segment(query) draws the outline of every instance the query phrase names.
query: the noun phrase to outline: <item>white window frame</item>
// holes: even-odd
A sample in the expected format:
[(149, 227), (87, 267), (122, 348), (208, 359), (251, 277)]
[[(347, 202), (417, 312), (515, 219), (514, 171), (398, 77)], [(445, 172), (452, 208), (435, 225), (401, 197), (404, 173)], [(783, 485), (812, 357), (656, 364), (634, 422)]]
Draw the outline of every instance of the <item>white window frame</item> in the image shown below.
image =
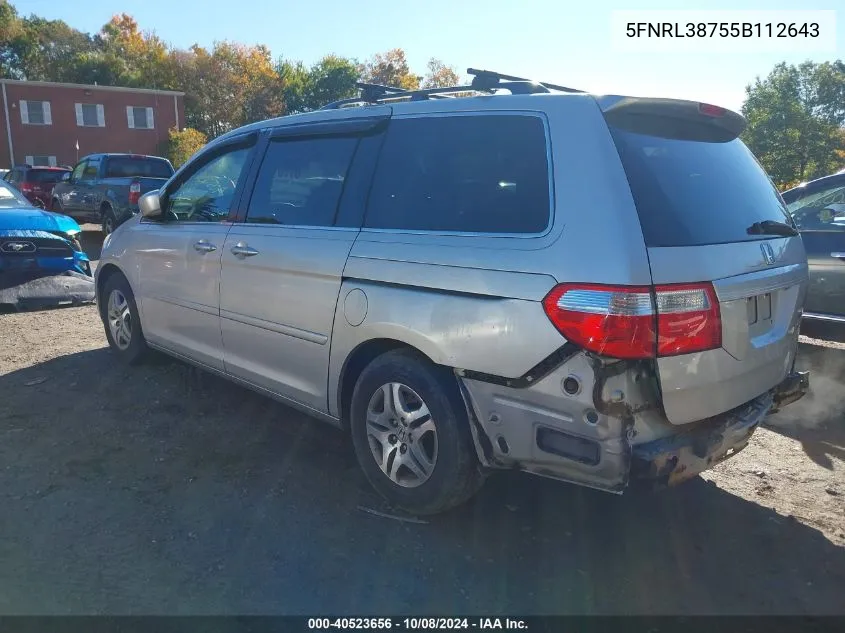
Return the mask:
[(49, 163), (45, 166), (53, 167), (57, 166), (57, 157), (52, 155), (30, 155), (25, 157), (25, 163), (33, 167), (39, 166), (44, 166), (46, 165), (36, 165), (35, 158), (47, 158), (48, 162)]
[[(82, 103), (75, 103), (75, 110), (77, 126), (80, 127), (105, 127), (104, 107), (102, 104)], [(97, 114), (97, 125), (87, 125), (84, 123), (83, 106), (95, 106)]]
[[(22, 125), (34, 125), (38, 126), (43, 125), (52, 125), (50, 101), (26, 100), (19, 100), (19, 106)], [(29, 117), (29, 103), (41, 103), (43, 123), (30, 122)]]
[[(153, 107), (137, 106), (130, 106), (126, 106), (127, 118), (127, 124), (130, 129), (149, 130), (155, 129)], [(136, 126), (135, 121), (135, 109), (146, 109), (146, 117), (147, 127), (142, 127)]]

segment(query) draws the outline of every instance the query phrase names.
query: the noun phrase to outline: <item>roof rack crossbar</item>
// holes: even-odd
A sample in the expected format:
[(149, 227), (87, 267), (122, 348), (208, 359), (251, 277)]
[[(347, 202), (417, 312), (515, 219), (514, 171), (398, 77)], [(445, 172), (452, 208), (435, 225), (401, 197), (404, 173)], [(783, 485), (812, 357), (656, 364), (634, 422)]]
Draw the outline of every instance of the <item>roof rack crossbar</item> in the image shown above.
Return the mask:
[(523, 82), (536, 83), (550, 90), (560, 91), (574, 93), (581, 93), (584, 91), (577, 89), (541, 81), (539, 83), (529, 79), (486, 70), (480, 70), (472, 68), (467, 68), (467, 74), (473, 76), (474, 80), (478, 78), (482, 78), (482, 82), (494, 80), (497, 83), (502, 80), (510, 82)]
[(457, 94), (469, 92), (484, 92), (491, 93), (498, 89), (507, 89), (513, 94), (526, 94), (547, 93), (553, 90), (572, 93), (580, 93), (584, 91), (547, 82), (540, 82), (529, 79), (492, 71), (469, 68), (466, 73), (472, 77), (472, 82), (468, 85), (410, 90), (398, 87), (364, 82), (356, 82), (356, 86), (360, 91), (360, 96), (343, 99), (329, 103), (320, 109), (336, 109), (349, 105), (369, 105), (409, 99), (415, 101), (433, 98), (452, 98)]

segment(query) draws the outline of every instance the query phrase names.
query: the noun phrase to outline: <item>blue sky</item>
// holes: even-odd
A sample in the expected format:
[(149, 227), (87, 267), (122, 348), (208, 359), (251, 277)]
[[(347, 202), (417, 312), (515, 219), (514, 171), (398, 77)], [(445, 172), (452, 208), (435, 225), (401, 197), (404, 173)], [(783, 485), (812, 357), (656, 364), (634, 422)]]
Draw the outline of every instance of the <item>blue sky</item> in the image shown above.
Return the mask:
[(132, 14), (144, 30), (152, 30), (175, 46), (186, 47), (196, 43), (209, 47), (216, 39), (267, 45), (275, 55), (312, 62), (329, 52), (360, 59), (393, 47), (403, 47), (414, 70), (422, 75), (428, 57), (437, 56), (463, 72), (469, 65), (569, 85), (595, 92), (687, 98), (739, 109), (744, 99), (744, 87), (758, 75), (766, 75), (776, 62), (822, 61), (845, 57), (845, 10), (837, 15), (837, 53), (671, 54), (646, 53), (621, 55), (611, 50), (609, 29), (612, 10), (685, 9), (837, 9), (842, 1), (821, 1), (809, 4), (777, 0), (717, 2), (586, 0), (428, 0), (420, 1), (278, 0), (145, 0), (120, 3), (113, 0), (85, 0), (83, 10), (79, 3), (60, 0), (11, 0), (21, 14), (35, 13), (51, 19), (62, 19), (78, 29), (94, 32), (120, 10)]

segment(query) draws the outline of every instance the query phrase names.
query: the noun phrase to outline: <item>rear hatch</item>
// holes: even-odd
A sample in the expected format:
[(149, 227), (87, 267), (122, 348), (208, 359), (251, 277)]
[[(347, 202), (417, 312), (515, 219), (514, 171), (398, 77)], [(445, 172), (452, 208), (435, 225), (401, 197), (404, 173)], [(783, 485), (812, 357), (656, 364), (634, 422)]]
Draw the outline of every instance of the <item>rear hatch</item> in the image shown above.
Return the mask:
[(781, 382), (793, 366), (808, 275), (805, 251), (778, 192), (758, 162), (738, 137), (746, 122), (740, 115), (714, 106), (673, 100), (607, 97), (598, 99), (625, 170), (642, 229), (652, 274), (657, 311), (657, 365), (664, 409), (671, 423), (682, 424), (714, 416), (756, 398)]

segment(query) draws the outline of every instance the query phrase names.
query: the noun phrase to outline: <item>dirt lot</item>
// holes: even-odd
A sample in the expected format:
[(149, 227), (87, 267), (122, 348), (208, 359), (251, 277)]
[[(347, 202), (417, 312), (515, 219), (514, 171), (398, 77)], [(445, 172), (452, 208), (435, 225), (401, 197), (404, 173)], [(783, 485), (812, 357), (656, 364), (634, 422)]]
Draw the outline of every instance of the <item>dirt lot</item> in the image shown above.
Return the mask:
[(741, 613), (845, 613), (845, 351), (805, 338), (799, 363), (814, 370), (812, 395), (772, 418), (744, 452), (704, 477), (662, 494), (614, 496), (518, 474), (495, 475), (471, 504), (443, 516), (411, 523), (365, 511), (390, 513), (362, 479), (343, 434), (269, 400), (165, 358), (132, 370), (119, 366), (109, 352), (94, 306), (27, 313), (0, 313), (0, 613), (204, 613), (372, 614)]

